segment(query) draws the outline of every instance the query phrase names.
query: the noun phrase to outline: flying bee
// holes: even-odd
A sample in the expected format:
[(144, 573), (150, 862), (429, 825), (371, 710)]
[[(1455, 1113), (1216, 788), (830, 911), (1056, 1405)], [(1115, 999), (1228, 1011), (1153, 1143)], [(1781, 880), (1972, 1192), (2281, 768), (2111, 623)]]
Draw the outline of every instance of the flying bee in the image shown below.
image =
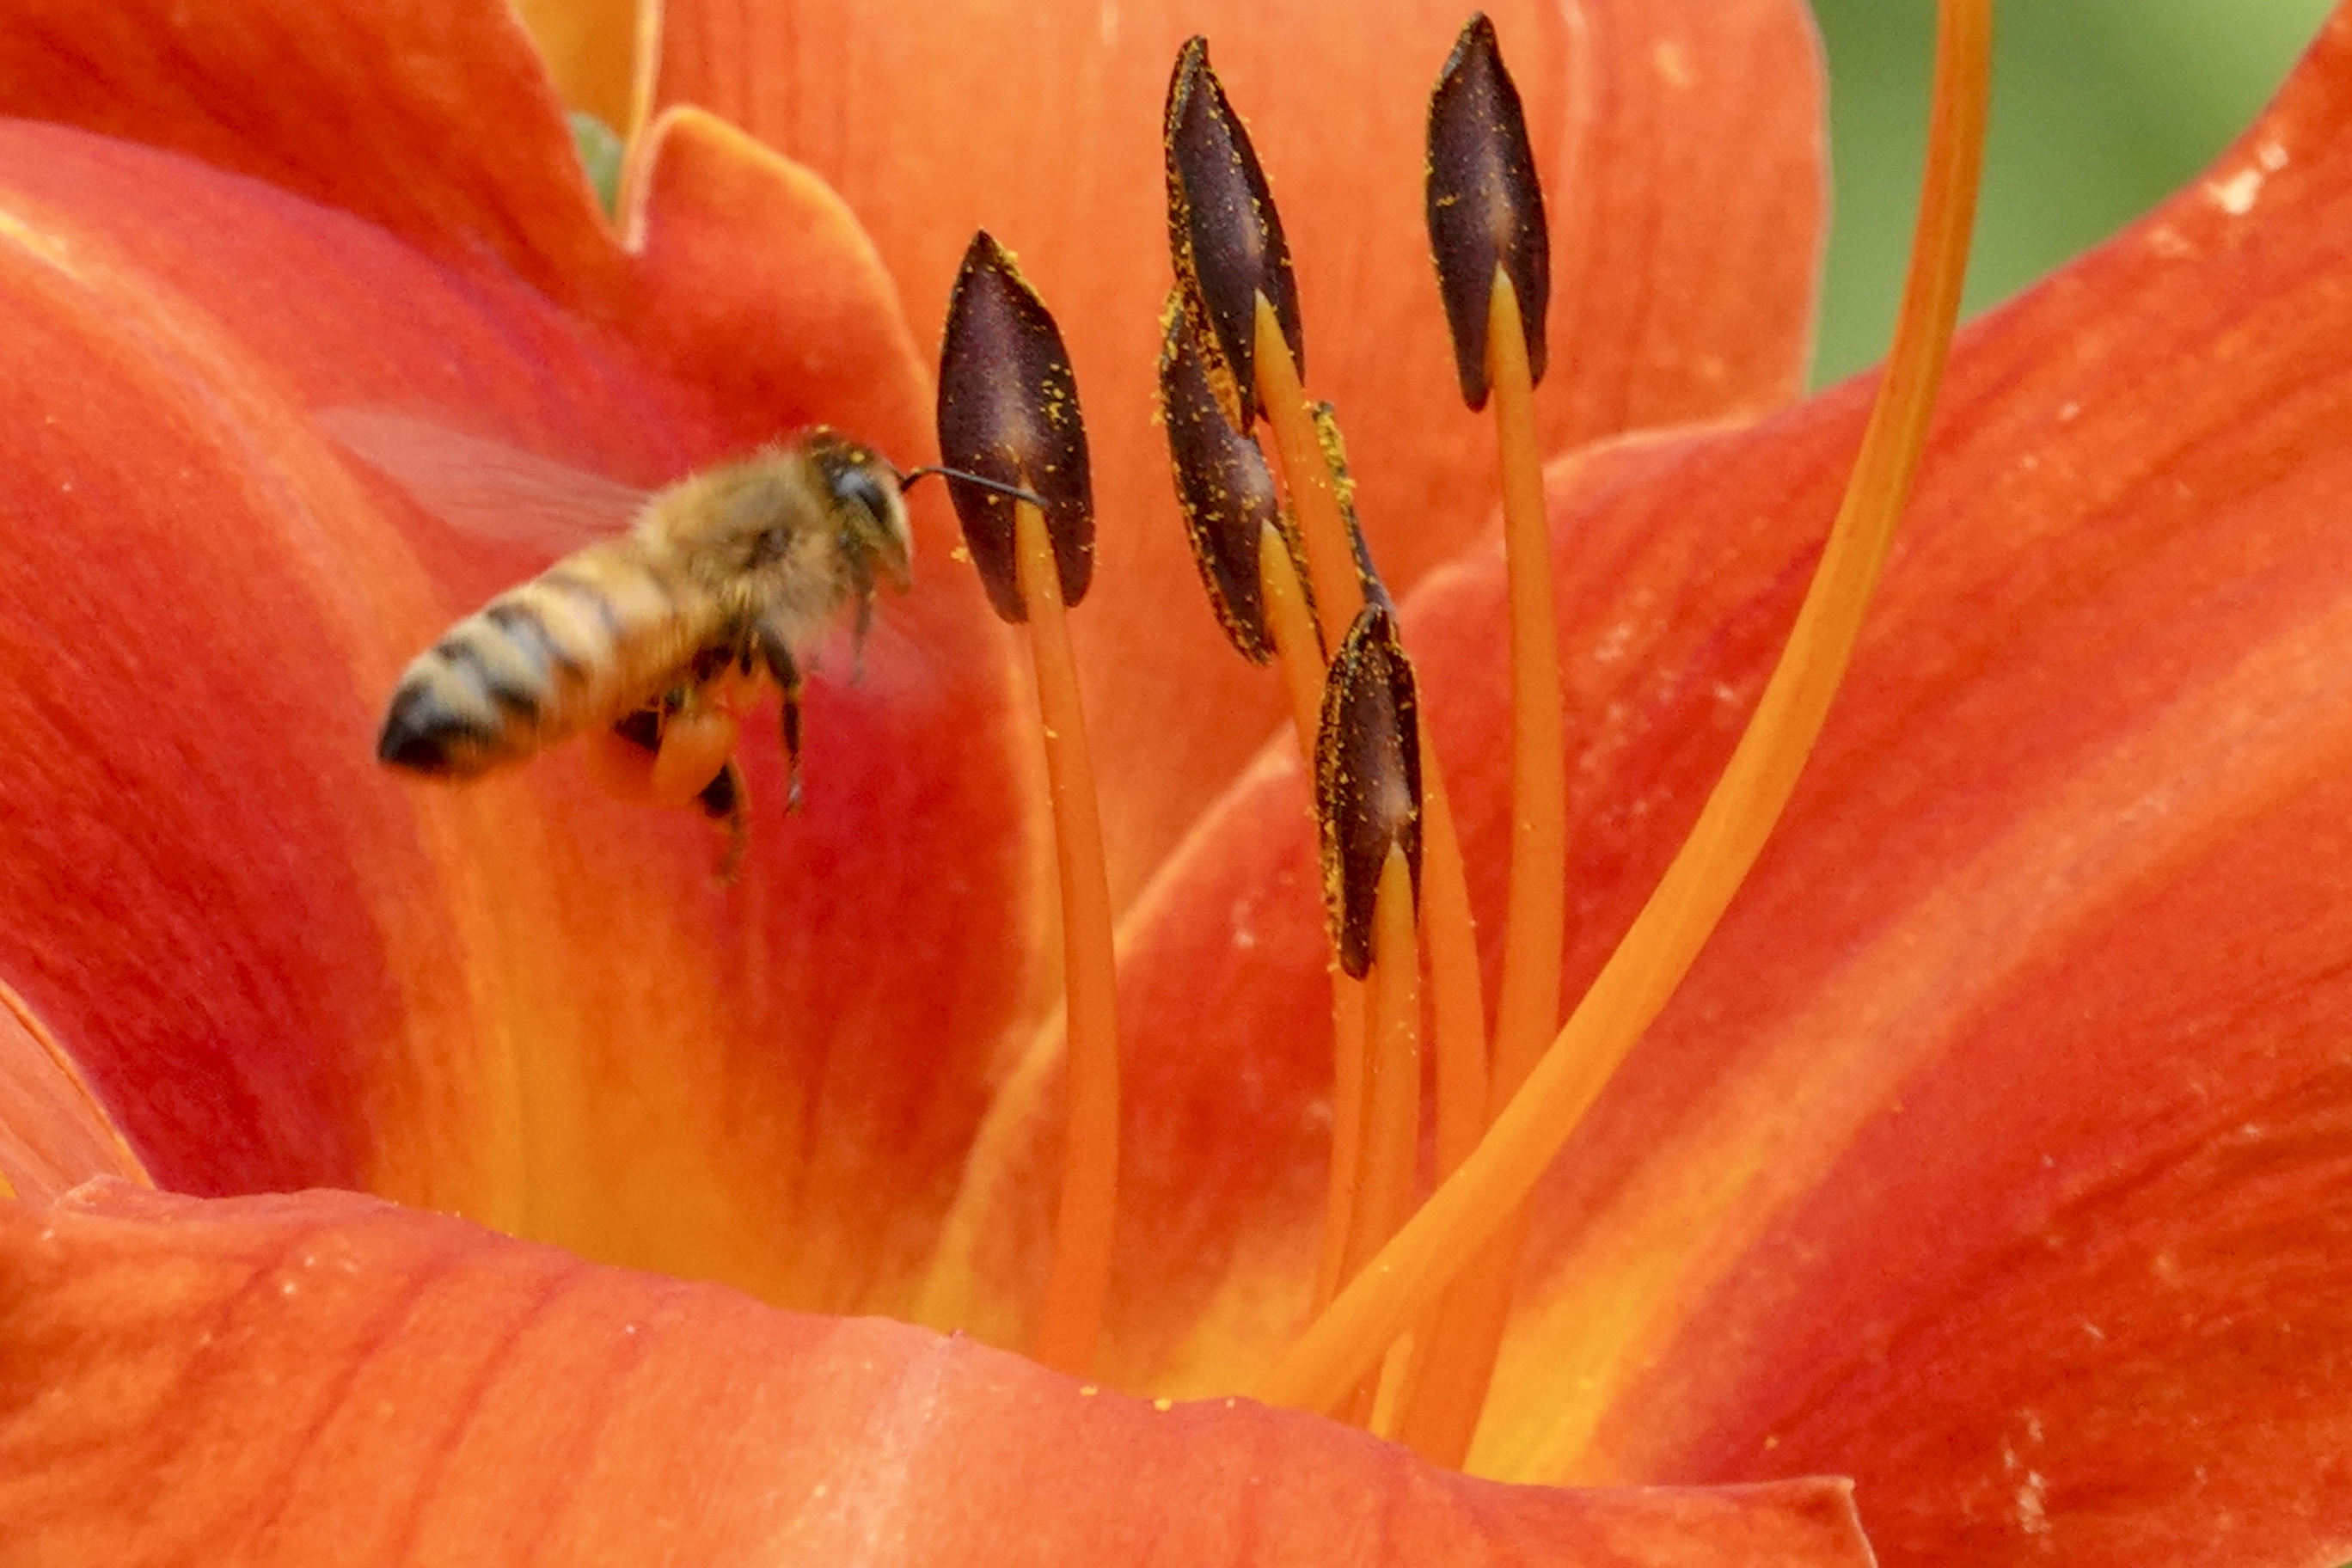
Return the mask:
[(650, 793), (663, 804), (693, 804), (729, 832), (719, 876), (730, 876), (747, 839), (748, 792), (735, 755), (740, 714), (771, 680), (782, 690), (782, 736), (791, 777), (789, 809), (799, 805), (803, 668), (842, 610), (852, 605), (861, 647), (880, 584), (908, 589), (912, 543), (903, 490), (935, 468), (903, 474), (871, 448), (821, 426), (788, 443), (697, 473), (651, 496), (397, 414), (346, 408), (324, 412), (318, 422), (441, 517), (470, 517), (486, 531), (533, 537), (554, 519), (635, 514), (625, 532), (582, 546), (454, 626), (408, 666), (391, 698), (376, 746), (381, 762), (431, 777), (465, 781), (581, 734), (607, 729), (625, 747), (653, 753)]

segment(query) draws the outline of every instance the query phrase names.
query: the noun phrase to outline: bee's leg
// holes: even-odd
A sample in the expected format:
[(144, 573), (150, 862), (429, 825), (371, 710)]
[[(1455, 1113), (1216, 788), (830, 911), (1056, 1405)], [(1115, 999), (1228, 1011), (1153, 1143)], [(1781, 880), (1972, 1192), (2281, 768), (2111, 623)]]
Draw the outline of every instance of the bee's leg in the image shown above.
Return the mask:
[(864, 647), (875, 616), (875, 594), (869, 581), (858, 595), (853, 632), (853, 683), (862, 682), (864, 676)]
[(677, 693), (667, 708), (651, 778), (652, 795), (658, 804), (677, 806), (698, 798), (737, 749), (740, 729), (731, 710), (712, 699), (707, 687), (688, 687)]
[(758, 642), (761, 657), (782, 690), (782, 734), (788, 764), (789, 789), (787, 811), (798, 812), (802, 803), (801, 767), (803, 679), (788, 643), (771, 627), (763, 624), (758, 630)]
[(731, 756), (697, 798), (697, 804), (708, 817), (725, 826), (728, 840), (714, 871), (721, 883), (732, 881), (749, 842), (748, 787), (738, 763)]
[(632, 711), (609, 726), (584, 738), (583, 754), (591, 777), (602, 791), (614, 799), (645, 805), (652, 800), (651, 780), (661, 741), (663, 721), (658, 710), (651, 706)]
[(634, 710), (612, 725), (613, 732), (634, 746), (647, 752), (657, 752), (660, 749), (663, 718), (661, 710), (652, 705)]

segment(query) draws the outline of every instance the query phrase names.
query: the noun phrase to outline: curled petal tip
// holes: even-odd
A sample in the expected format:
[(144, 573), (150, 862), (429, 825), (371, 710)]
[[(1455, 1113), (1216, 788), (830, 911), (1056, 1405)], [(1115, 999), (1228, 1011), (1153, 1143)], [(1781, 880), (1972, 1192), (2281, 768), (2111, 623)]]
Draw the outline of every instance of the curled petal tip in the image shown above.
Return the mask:
[(1549, 243), (1542, 199), (1519, 95), (1502, 60), (1493, 26), (1482, 13), (1465, 25), (1432, 95), (1429, 112), (1426, 207), (1433, 253), (1456, 355), (1463, 396), (1473, 409), (1483, 407), (1487, 396), (1486, 345), (1490, 292), (1498, 271), (1511, 281), (1525, 327), (1530, 379), (1539, 383), (1546, 368), (1545, 322), (1549, 289)]
[[(1094, 531), (1087, 447), (1074, 374), (1060, 332), (1039, 296), (1022, 276), (1011, 253), (982, 230), (971, 242), (951, 292), (941, 356), (938, 404), (938, 437), (944, 464), (1040, 497), (1065, 604), (1076, 605), (1091, 581)], [(1016, 500), (950, 476), (947, 480), (973, 560), (998, 615), (1015, 624), (1028, 618), (1018, 584), (1013, 539)]]
[(1238, 403), (1231, 412), (1234, 423), (1246, 428), (1255, 418), (1255, 300), (1262, 295), (1273, 309), (1294, 363), (1304, 370), (1303, 343), (1295, 281), (1278, 214), (1248, 135), (1209, 64), (1206, 39), (1196, 36), (1181, 47), (1171, 79), (1165, 111), (1164, 142), (1171, 250), (1181, 299), (1218, 375), (1234, 388)]
[(1375, 900), (1381, 870), (1391, 847), (1402, 847), (1416, 892), (1419, 885), (1421, 785), (1415, 677), (1399, 639), (1393, 614), (1377, 602), (1360, 611), (1334, 658), (1328, 675), (1317, 746), (1315, 790), (1327, 907), (1336, 950), (1345, 972), (1360, 979), (1369, 967)]

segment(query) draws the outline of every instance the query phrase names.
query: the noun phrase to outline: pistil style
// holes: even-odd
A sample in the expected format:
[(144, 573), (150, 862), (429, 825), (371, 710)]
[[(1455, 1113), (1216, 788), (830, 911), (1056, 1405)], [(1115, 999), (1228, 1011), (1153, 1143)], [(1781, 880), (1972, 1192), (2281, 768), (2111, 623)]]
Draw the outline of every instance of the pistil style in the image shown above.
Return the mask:
[(1056, 837), (1065, 962), (1068, 1116), (1055, 1245), (1034, 1348), (1039, 1362), (1081, 1376), (1093, 1369), (1105, 1310), (1118, 1181), (1119, 1102), (1112, 918), (1096, 795), (1077, 677), (1065, 612), (1083, 596), (1091, 576), (1093, 532), (1087, 454), (1073, 374), (1054, 321), (1005, 250), (984, 233), (974, 237), (951, 294), (940, 373), (939, 430), (943, 459), (954, 467), (1033, 494), (1045, 504), (949, 479), (969, 551), (1000, 616), (1029, 628)]

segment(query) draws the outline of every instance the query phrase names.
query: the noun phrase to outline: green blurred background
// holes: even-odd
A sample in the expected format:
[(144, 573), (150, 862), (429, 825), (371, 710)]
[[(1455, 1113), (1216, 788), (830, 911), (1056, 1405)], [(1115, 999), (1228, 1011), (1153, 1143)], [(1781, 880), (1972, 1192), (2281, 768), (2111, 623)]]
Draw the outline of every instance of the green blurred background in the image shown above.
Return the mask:
[[(1998, 6), (1991, 127), (1965, 310), (1971, 313), (2001, 300), (2137, 216), (2191, 177), (2242, 131), (2315, 35), (2330, 0), (2008, 0)], [(1891, 331), (1920, 171), (1934, 26), (1932, 0), (1814, 0), (1830, 60), (1835, 210), (1815, 365), (1815, 384), (1835, 379), (1881, 358)]]

